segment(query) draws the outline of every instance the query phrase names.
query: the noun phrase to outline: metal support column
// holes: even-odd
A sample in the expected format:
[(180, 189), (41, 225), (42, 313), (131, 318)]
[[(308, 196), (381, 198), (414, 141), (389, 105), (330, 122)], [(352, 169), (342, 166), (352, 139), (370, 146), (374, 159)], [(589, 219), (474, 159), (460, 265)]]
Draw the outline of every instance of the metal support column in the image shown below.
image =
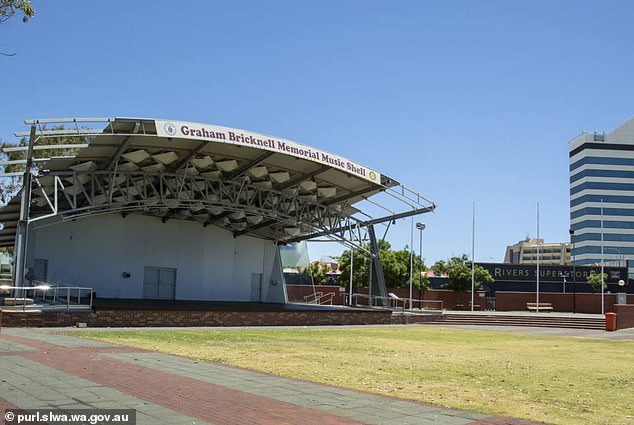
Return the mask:
[(14, 272), (14, 286), (19, 287), (24, 287), (24, 278), (26, 267), (27, 241), (28, 235), (28, 225), (30, 209), (32, 172), (33, 156), (33, 145), (35, 140), (36, 130), (35, 123), (31, 127), (26, 162), (23, 175), (21, 199), (20, 218), (16, 238), (15, 252), (16, 258)]
[(370, 241), (371, 261), (371, 271), (370, 294), (378, 297), (377, 299), (381, 306), (388, 307), (387, 292), (383, 271), (379, 255), (379, 249), (373, 225), (368, 225), (368, 233)]

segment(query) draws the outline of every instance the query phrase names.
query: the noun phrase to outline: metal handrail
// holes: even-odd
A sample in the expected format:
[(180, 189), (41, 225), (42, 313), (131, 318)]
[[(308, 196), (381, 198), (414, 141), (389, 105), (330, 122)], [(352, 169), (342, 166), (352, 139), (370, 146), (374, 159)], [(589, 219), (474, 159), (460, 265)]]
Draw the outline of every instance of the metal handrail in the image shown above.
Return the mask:
[[(328, 302), (331, 306), (335, 295), (332, 291), (324, 294), (323, 292), (315, 292), (315, 293), (307, 295), (303, 297), (305, 303), (322, 305)], [(311, 300), (312, 297), (312, 302)]]
[[(17, 307), (21, 306), (25, 312), (27, 304), (30, 305), (29, 301), (34, 301), (38, 298), (38, 294), (44, 304), (53, 304), (58, 305), (61, 301), (61, 305), (66, 307), (68, 311), (72, 305), (77, 306), (85, 305), (92, 310), (94, 292), (92, 288), (75, 286), (60, 286), (57, 284), (48, 284), (38, 281), (33, 282), (38, 284), (34, 286), (20, 286), (0, 285), (0, 293), (5, 292), (10, 295), (14, 296), (6, 298), (13, 299), (13, 306)], [(88, 304), (81, 304), (82, 296), (88, 300)], [(27, 296), (32, 292), (32, 300)], [(72, 296), (74, 291), (76, 291), (76, 297)], [(50, 298), (47, 297), (50, 293)]]
[(335, 294), (333, 292), (329, 292), (325, 294), (322, 294), (322, 296), (320, 296), (317, 303), (320, 305), (323, 305), (327, 303), (330, 305), (332, 305)]
[[(318, 297), (323, 296), (323, 292), (317, 292), (310, 294), (303, 297), (305, 303), (315, 303), (316, 305)], [(311, 300), (312, 297), (312, 302)]]
[[(424, 300), (405, 298), (400, 298), (396, 299), (388, 297), (376, 296), (371, 297), (366, 294), (354, 293), (356, 294), (352, 294), (353, 300), (353, 304), (371, 307), (384, 305), (378, 301), (387, 300), (387, 305), (391, 305), (390, 301), (402, 301), (403, 305), (402, 309), (405, 310), (405, 305), (410, 305), (414, 306), (418, 303), (418, 310), (444, 310), (444, 305), (442, 300)], [(368, 302), (360, 304), (356, 301), (360, 297), (368, 300)], [(428, 304), (434, 304), (439, 305), (439, 308), (430, 308)], [(373, 298), (371, 304), (369, 298)], [(344, 296), (348, 297), (348, 293)]]

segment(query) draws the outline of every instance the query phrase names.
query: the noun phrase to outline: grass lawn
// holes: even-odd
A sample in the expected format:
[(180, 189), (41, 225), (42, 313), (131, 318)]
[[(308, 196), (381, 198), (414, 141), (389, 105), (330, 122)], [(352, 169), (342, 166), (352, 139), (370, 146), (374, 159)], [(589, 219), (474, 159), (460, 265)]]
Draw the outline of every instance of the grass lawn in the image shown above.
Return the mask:
[(402, 326), (398, 327), (338, 328), (312, 328), (245, 330), (227, 329), (208, 331), (102, 331), (80, 332), (81, 336), (255, 370), (269, 373), (489, 414), (504, 415), (555, 424), (634, 424), (634, 341), (588, 339), (568, 337), (545, 336), (421, 326)]

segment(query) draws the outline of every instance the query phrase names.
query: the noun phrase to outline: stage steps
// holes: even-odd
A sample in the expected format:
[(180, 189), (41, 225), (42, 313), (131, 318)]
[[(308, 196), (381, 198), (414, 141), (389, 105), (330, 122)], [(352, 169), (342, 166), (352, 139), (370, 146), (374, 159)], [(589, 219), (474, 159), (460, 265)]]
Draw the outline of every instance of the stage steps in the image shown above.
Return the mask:
[(479, 325), (510, 326), (538, 327), (557, 328), (588, 329), (601, 330), (605, 330), (605, 322), (604, 318), (600, 316), (595, 317), (573, 316), (559, 316), (547, 313), (538, 315), (526, 315), (528, 314), (516, 315), (486, 314), (465, 314), (445, 313), (442, 319), (437, 320), (429, 324), (440, 325)]

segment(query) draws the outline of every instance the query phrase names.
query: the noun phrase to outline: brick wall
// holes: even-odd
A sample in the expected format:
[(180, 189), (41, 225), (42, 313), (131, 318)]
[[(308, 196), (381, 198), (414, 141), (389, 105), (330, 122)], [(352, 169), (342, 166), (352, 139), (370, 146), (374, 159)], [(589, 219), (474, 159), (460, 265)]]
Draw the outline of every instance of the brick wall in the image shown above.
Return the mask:
[[(540, 292), (540, 302), (551, 303), (554, 311), (563, 312), (571, 312), (601, 314), (601, 293), (562, 293)], [(536, 301), (536, 293), (532, 292), (496, 291), (496, 311), (526, 311), (526, 303)], [(604, 296), (605, 312), (613, 312), (616, 300), (616, 294), (606, 294)], [(628, 295), (627, 302), (634, 305), (634, 295)]]
[(634, 328), (634, 304), (616, 304), (614, 308), (617, 316), (616, 318), (617, 320), (617, 329)]
[(3, 312), (1, 316), (1, 325), (7, 327), (59, 327), (72, 326), (81, 321), (91, 327), (122, 327), (126, 326), (137, 327), (155, 326), (159, 327), (208, 326), (276, 326), (280, 325), (295, 326), (338, 325), (391, 324), (391, 311), (277, 311), (273, 312), (241, 311), (178, 311), (126, 310), (99, 310), (95, 312), (68, 312), (64, 311), (34, 312)]
[(391, 315), (391, 324), (407, 324), (426, 323), (441, 320), (444, 318), (444, 314), (427, 314), (423, 315), (419, 314), (409, 314), (406, 312), (400, 313), (396, 312)]

